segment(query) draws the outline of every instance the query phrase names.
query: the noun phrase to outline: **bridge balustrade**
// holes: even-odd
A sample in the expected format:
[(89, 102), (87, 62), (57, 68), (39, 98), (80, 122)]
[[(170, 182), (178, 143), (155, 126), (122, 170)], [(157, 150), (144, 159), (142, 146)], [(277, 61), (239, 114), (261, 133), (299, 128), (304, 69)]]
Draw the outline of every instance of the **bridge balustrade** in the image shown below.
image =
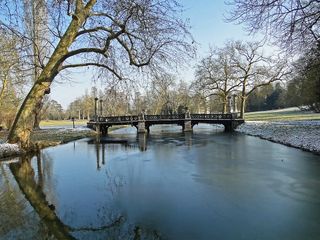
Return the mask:
[[(190, 114), (192, 120), (199, 120), (203, 119), (204, 120), (215, 120), (232, 119), (236, 119), (238, 118), (237, 113), (233, 113), (221, 114), (216, 113), (214, 114)], [(139, 120), (139, 116), (135, 115), (129, 115), (127, 116), (116, 116), (102, 117), (98, 117), (98, 121), (101, 122), (128, 122), (137, 121)], [(185, 114), (171, 114), (167, 115), (144, 115), (144, 120), (150, 121), (163, 120), (181, 120), (186, 118)]]
[(185, 117), (185, 115), (183, 114), (171, 114), (169, 115), (145, 115), (145, 120), (166, 120), (170, 119), (174, 120), (179, 119), (184, 119)]
[(227, 114), (191, 114), (191, 119), (197, 120), (204, 119), (212, 120), (229, 119), (235, 119), (237, 118), (237, 114), (235, 113), (229, 113)]
[(107, 117), (99, 117), (98, 120), (100, 122), (127, 122), (136, 121), (138, 120), (138, 116), (111, 116)]

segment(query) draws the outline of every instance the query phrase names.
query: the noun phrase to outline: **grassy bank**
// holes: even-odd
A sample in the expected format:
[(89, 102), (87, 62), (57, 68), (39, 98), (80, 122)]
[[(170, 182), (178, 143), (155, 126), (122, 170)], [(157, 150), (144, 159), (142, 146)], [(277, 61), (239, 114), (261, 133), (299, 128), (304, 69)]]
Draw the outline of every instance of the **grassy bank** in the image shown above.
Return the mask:
[[(59, 126), (64, 126), (62, 125), (64, 121), (58, 121), (54, 123), (56, 124), (57, 128), (44, 129), (35, 131), (32, 132), (31, 139), (32, 142), (46, 141), (49, 142), (63, 143), (79, 139), (81, 138), (90, 137), (96, 136), (96, 135), (95, 131), (89, 129), (75, 128), (76, 129), (70, 128), (59, 128)], [(5, 141), (8, 135), (8, 131), (4, 130), (0, 132), (0, 143), (1, 141)], [(114, 126), (109, 128), (109, 132), (111, 132), (117, 129), (123, 128), (125, 126)], [(50, 126), (54, 127), (54, 125), (47, 125)]]
[(315, 113), (307, 111), (301, 111), (300, 109), (296, 108), (286, 108), (288, 109), (275, 110), (256, 112), (245, 113), (245, 120), (248, 121), (292, 121), (311, 120), (320, 120), (320, 113)]
[[(40, 122), (40, 127), (49, 127), (64, 126), (68, 126), (72, 127), (73, 123), (72, 120), (44, 120)], [(87, 122), (89, 121), (85, 120), (75, 120), (75, 126), (86, 126)]]

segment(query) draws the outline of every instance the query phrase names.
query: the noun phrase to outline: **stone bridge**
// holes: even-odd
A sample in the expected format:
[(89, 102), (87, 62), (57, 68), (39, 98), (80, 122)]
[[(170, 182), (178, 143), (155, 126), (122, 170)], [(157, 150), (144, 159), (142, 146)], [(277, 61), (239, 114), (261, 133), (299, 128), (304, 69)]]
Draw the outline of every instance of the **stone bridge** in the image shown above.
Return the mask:
[(243, 118), (239, 118), (237, 113), (228, 113), (224, 114), (220, 113), (216, 114), (192, 114), (188, 113), (182, 114), (158, 115), (146, 115), (142, 112), (140, 115), (122, 116), (98, 117), (94, 120), (92, 120), (87, 123), (87, 127), (96, 130), (99, 134), (106, 135), (108, 132), (108, 128), (115, 125), (128, 125), (136, 127), (139, 134), (140, 133), (149, 132), (152, 125), (171, 124), (176, 124), (182, 127), (182, 131), (192, 131), (194, 125), (201, 123), (214, 124), (220, 124), (224, 125), (226, 133), (227, 132), (233, 131), (236, 127), (244, 122)]

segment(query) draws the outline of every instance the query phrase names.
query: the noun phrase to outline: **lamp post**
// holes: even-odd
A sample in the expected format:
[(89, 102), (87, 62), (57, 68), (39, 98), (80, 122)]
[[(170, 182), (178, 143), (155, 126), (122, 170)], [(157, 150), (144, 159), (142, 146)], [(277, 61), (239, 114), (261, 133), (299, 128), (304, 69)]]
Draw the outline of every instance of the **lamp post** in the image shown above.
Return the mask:
[(75, 118), (73, 116), (71, 119), (73, 124), (73, 128), (75, 128)]
[(98, 99), (96, 96), (94, 100), (95, 100), (95, 120), (97, 123), (97, 103)]
[(228, 96), (228, 113), (231, 113), (232, 111), (232, 105), (231, 100), (231, 96)]
[(103, 101), (101, 98), (99, 102), (100, 102), (100, 117), (102, 117), (102, 113), (103, 107), (102, 105)]

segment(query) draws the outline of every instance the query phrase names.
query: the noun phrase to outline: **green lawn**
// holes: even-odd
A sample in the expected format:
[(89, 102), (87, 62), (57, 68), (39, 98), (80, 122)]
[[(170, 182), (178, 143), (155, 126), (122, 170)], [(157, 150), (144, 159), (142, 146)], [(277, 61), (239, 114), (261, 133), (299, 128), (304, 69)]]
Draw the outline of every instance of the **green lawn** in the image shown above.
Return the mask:
[[(42, 120), (40, 124), (40, 128), (43, 127), (63, 127), (65, 126), (72, 127), (72, 121), (70, 120)], [(86, 120), (75, 120), (75, 127), (84, 126), (86, 126), (88, 121)], [(109, 131), (111, 131), (125, 127), (121, 125), (118, 126), (113, 126), (109, 128)]]
[[(40, 127), (44, 127), (65, 126), (72, 126), (72, 120), (44, 120), (40, 122)], [(84, 126), (89, 121), (85, 120), (75, 120), (75, 126)]]
[(320, 120), (320, 113), (315, 113), (307, 111), (302, 111), (296, 108), (286, 108), (288, 109), (276, 110), (267, 111), (259, 112), (255, 112), (245, 113), (245, 120), (250, 121), (286, 121), (307, 120)]

